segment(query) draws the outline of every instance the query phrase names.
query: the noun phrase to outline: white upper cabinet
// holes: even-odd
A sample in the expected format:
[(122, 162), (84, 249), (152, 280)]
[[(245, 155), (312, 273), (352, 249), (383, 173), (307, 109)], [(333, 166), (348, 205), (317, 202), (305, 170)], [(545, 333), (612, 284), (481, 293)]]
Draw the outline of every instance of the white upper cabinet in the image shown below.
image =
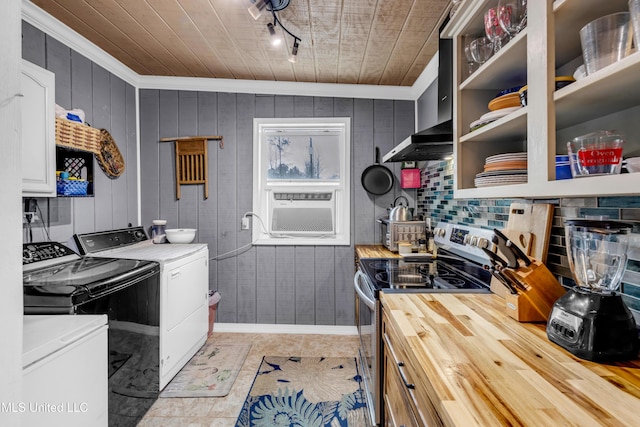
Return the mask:
[(55, 150), (55, 75), (50, 72), (27, 61), (22, 60), (21, 88), (22, 132), (22, 197), (56, 197), (56, 178), (55, 169), (56, 165)]
[[(469, 76), (463, 43), (465, 34), (483, 34), (483, 12), (497, 4), (497, 0), (465, 0), (443, 32), (443, 36), (454, 38), (454, 159), (456, 167), (454, 197), (459, 198), (483, 198), (528, 197), (532, 198), (640, 194), (639, 175), (627, 174), (587, 177), (565, 180), (555, 180), (555, 155), (567, 153), (566, 143), (572, 138), (597, 130), (616, 130), (626, 135), (623, 157), (640, 156), (640, 127), (637, 123), (640, 112), (640, 52), (635, 52), (622, 60), (563, 88), (555, 91), (555, 76), (571, 76), (582, 61), (579, 31), (586, 24), (604, 15), (628, 10), (627, 0), (586, 0), (528, 1), (528, 26)], [(486, 158), (491, 155), (526, 151), (528, 164), (528, 182), (477, 188), (474, 181), (477, 174), (483, 172)], [(474, 131), (470, 131), (470, 124), (489, 111), (487, 104), (502, 90), (526, 84), (528, 88), (527, 106)]]

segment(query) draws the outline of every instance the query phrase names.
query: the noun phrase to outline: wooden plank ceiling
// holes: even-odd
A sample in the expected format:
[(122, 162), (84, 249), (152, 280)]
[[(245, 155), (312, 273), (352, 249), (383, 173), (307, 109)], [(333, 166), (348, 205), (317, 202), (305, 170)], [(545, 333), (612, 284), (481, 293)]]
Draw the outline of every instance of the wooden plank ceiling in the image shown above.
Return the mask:
[(35, 4), (104, 50), (140, 75), (198, 77), (328, 83), (412, 86), (438, 49), (438, 27), (442, 16), (449, 7), (450, 0), (291, 0), (289, 6), (278, 12), (279, 18), (287, 29), (301, 39), (296, 64), (288, 61), (294, 39), (283, 33), (284, 44), (276, 47), (271, 46), (267, 25), (274, 19), (266, 9), (257, 21), (246, 11), (252, 0), (30, 0)]

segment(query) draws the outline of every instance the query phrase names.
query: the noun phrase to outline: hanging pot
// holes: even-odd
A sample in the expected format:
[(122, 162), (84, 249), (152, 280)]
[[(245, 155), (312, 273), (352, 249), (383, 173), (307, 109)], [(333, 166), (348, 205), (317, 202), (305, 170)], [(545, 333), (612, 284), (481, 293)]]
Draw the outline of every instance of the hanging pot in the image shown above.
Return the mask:
[(394, 176), (388, 168), (380, 164), (379, 157), (380, 157), (379, 148), (375, 147), (375, 164), (367, 167), (362, 173), (361, 180), (363, 188), (369, 193), (375, 195), (383, 195), (389, 192), (393, 188), (394, 180)]

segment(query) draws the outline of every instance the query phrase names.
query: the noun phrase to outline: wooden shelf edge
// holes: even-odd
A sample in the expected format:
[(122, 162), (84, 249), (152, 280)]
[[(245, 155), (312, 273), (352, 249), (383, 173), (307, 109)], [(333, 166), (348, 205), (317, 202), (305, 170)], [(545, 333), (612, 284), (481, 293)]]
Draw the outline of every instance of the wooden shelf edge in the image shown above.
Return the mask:
[(596, 197), (621, 195), (620, 196), (640, 195), (640, 188), (632, 183), (627, 174), (587, 177), (564, 180), (553, 180), (544, 182), (508, 185), (491, 187), (458, 189), (454, 190), (454, 199), (481, 198), (545, 198), (568, 197)]

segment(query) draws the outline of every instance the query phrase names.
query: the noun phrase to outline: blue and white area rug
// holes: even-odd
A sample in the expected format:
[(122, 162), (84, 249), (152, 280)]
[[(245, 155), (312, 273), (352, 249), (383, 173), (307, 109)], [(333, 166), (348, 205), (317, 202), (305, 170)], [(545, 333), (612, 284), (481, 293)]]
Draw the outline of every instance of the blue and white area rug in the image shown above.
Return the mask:
[(250, 391), (245, 401), (235, 427), (358, 427), (366, 425), (367, 417), (367, 409), (355, 358), (284, 357), (264, 356)]

